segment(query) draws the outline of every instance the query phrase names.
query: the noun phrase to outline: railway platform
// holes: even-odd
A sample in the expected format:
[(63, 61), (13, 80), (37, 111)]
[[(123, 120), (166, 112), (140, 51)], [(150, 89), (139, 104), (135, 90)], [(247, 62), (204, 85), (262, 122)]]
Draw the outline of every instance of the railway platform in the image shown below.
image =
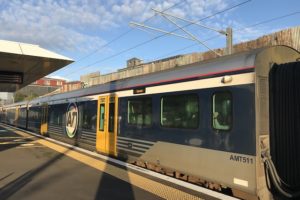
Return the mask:
[(101, 155), (47, 138), (42, 137), (33, 133), (2, 124), (0, 124), (0, 200), (11, 199), (45, 199), (70, 199), (74, 200), (79, 199), (144, 199), (205, 199), (236, 199), (231, 197), (212, 191), (147, 170)]

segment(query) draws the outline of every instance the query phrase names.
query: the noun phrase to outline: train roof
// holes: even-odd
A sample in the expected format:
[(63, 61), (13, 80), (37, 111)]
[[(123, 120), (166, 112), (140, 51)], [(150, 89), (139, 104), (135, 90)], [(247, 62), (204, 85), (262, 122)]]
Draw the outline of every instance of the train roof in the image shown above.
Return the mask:
[(11, 104), (7, 105), (3, 105), (2, 107), (8, 109), (9, 108), (20, 107), (28, 104), (28, 101), (20, 101), (22, 102), (18, 102)]
[(110, 82), (103, 84), (68, 92), (67, 93), (55, 94), (51, 96), (42, 97), (32, 100), (30, 104), (44, 103), (54, 101), (65, 99), (88, 96), (93, 95), (130, 89), (139, 88), (155, 85), (166, 84), (176, 81), (181, 81), (187, 79), (193, 78), (197, 78), (221, 75), (229, 72), (234, 73), (234, 72), (238, 73), (244, 70), (254, 71), (255, 67), (255, 62), (256, 56), (260, 53), (272, 48), (275, 49), (287, 48), (291, 49), (290, 47), (278, 45), (278, 46), (265, 47), (244, 52), (237, 53), (195, 63), (167, 70), (129, 78)]

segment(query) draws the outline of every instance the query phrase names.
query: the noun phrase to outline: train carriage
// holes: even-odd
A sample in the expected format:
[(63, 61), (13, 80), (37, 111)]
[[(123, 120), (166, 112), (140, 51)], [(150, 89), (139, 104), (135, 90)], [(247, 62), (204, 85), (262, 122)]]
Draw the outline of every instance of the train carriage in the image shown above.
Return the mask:
[(2, 107), (2, 115), (1, 122), (3, 122), (12, 125), (22, 128), (26, 129), (27, 127), (27, 102), (19, 102), (6, 106)]
[[(39, 98), (24, 104), (13, 113), (9, 107), (5, 107), (6, 113), (5, 123), (13, 124), (62, 141), (122, 159), (148, 164), (190, 176), (197, 177), (209, 183), (213, 183), (232, 189), (234, 195), (245, 198), (271, 198), (265, 183), (265, 175), (261, 157), (262, 148), (269, 146), (269, 71), (275, 63), (279, 65), (284, 63), (295, 62), (300, 57), (300, 53), (289, 47), (283, 46), (274, 46), (265, 48), (248, 51), (201, 62), (169, 70), (121, 80), (62, 94)], [(27, 115), (27, 121), (25, 127), (23, 121)]]

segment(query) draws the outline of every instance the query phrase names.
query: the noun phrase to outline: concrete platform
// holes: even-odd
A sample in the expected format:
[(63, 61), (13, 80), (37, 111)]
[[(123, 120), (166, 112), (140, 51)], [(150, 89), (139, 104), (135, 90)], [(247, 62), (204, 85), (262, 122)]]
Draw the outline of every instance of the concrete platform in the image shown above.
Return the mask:
[(0, 199), (32, 199), (52, 199), (111, 199), (152, 199), (202, 199), (208, 196), (161, 181), (156, 178), (134, 172), (126, 167), (117, 165), (77, 151), (70, 147), (68, 148), (45, 140), (18, 130), (0, 124)]

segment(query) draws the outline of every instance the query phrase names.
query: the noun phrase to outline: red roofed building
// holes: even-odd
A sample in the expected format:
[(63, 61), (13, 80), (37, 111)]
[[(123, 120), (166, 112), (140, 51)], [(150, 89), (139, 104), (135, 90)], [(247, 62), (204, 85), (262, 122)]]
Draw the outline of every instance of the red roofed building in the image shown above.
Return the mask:
[(59, 87), (65, 84), (66, 82), (67, 81), (62, 79), (58, 79), (43, 77), (45, 78), (42, 78), (32, 83), (31, 85), (49, 86), (55, 87)]

